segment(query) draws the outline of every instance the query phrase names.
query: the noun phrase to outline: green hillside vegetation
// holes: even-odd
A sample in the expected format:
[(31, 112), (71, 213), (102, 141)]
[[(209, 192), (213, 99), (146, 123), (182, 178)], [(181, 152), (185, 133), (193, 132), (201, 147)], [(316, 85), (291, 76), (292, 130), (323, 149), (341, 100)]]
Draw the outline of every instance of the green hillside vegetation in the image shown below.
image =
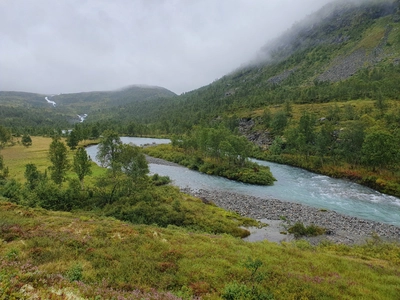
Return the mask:
[[(55, 130), (59, 132), (72, 127), (76, 123), (80, 121), (76, 115), (85, 113), (90, 115), (94, 112), (99, 112), (106, 108), (119, 106), (134, 102), (148, 101), (153, 99), (174, 97), (176, 95), (167, 89), (159, 87), (141, 86), (134, 85), (125, 88), (113, 91), (106, 91), (50, 95), (44, 95), (31, 93), (17, 92), (0, 92), (0, 126), (4, 126), (8, 128), (12, 128), (14, 134), (28, 133), (38, 135), (52, 134)], [(45, 99), (46, 96), (52, 101), (57, 102), (55, 107), (51, 104), (47, 103)], [(95, 117), (92, 121), (96, 121)]]
[(89, 113), (103, 109), (113, 107), (117, 107), (125, 104), (148, 101), (153, 99), (174, 97), (176, 94), (164, 88), (147, 86), (133, 85), (128, 87), (113, 91), (103, 91), (79, 93), (57, 95), (54, 99), (62, 106), (71, 107), (78, 111), (83, 111)]
[(315, 103), (371, 99), (375, 100), (379, 95), (386, 99), (398, 100), (399, 88), (397, 84), (399, 73), (400, 42), (397, 34), (400, 24), (398, 20), (398, 4), (391, 1), (378, 1), (378, 4), (373, 4), (369, 1), (361, 6), (340, 5), (335, 12), (320, 21), (317, 16), (311, 25), (307, 22), (298, 24), (285, 35), (276, 41), (272, 41), (264, 50), (265, 54), (260, 54), (261, 58), (253, 64), (225, 76), (209, 85), (166, 101), (160, 100), (134, 104), (124, 107), (125, 112), (115, 112), (122, 117), (130, 115), (137, 120), (159, 124), (159, 129), (165, 132), (181, 132), (192, 126), (203, 122), (208, 123), (214, 118), (249, 114), (256, 109), (282, 104), (288, 101), (295, 103)]
[(45, 95), (33, 93), (22, 92), (4, 91), (0, 91), (0, 96), (1, 102), (0, 102), (2, 106), (19, 107), (31, 108), (32, 107), (40, 107), (42, 108), (48, 106), (45, 100)]
[[(114, 132), (106, 132), (100, 142), (103, 161), (111, 169), (107, 170), (90, 163), (91, 172), (86, 173), (83, 186), (75, 166), (66, 170), (64, 181), (56, 184), (57, 161), (50, 153), (64, 153), (66, 161), (76, 161), (83, 148), (67, 152), (63, 140), (32, 136), (32, 145), (28, 147), (18, 143), (2, 149), (3, 164), (10, 168), (9, 175), (0, 181), (0, 297), (7, 299), (30, 299), (35, 298), (58, 299), (70, 298), (99, 299), (191, 299), (198, 297), (205, 299), (355, 299), (394, 299), (399, 292), (400, 280), (398, 275), (400, 246), (373, 239), (364, 245), (349, 246), (324, 243), (314, 247), (302, 239), (291, 243), (276, 244), (267, 241), (251, 243), (240, 240), (249, 233), (238, 226), (259, 226), (258, 222), (218, 208), (212, 204), (181, 193), (175, 188), (165, 184), (168, 180), (159, 176), (147, 176), (146, 165), (140, 162), (143, 158), (138, 148), (120, 144)], [(138, 168), (128, 167), (133, 160)]]
[(27, 208), (2, 200), (0, 204), (0, 238), (2, 242), (0, 248), (0, 295), (7, 298), (30, 299), (37, 297), (51, 299), (77, 298), (92, 299), (190, 299), (195, 296), (207, 299), (395, 299), (399, 293), (400, 280), (398, 274), (400, 249), (398, 245), (374, 241), (362, 246), (351, 246), (325, 244), (314, 247), (303, 241), (280, 245), (268, 242), (249, 243), (228, 235), (217, 235), (175, 226), (162, 227), (137, 225), (105, 217), (99, 217), (97, 213), (69, 212), (54, 212), (36, 208)]

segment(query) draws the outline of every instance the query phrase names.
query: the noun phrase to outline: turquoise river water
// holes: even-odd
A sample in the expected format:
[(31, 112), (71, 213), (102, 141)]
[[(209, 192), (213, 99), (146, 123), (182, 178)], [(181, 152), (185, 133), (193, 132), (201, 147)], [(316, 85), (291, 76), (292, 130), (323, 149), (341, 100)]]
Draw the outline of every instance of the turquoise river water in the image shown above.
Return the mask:
[[(245, 184), (219, 177), (207, 175), (178, 166), (170, 166), (153, 164), (149, 165), (151, 173), (170, 177), (174, 185), (183, 188), (214, 190), (224, 191), (264, 198), (274, 198), (279, 200), (299, 203), (314, 207), (332, 210), (343, 214), (390, 224), (400, 227), (400, 199), (395, 197), (378, 192), (347, 180), (330, 178), (326, 176), (313, 173), (299, 168), (258, 160), (253, 160), (261, 165), (269, 166), (274, 176), (277, 180), (273, 186), (261, 186)], [(168, 139), (157, 139), (124, 137), (120, 139), (125, 143), (132, 143), (139, 146), (147, 144), (169, 143)], [(97, 152), (97, 146), (91, 146), (86, 149), (89, 154), (94, 160)]]

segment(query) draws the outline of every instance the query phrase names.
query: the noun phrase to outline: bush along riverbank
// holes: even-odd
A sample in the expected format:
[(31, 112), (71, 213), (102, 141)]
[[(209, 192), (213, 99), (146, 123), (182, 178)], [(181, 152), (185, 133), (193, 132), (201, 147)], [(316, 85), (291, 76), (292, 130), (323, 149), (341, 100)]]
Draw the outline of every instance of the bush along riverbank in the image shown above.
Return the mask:
[[(303, 107), (293, 105), (285, 108), (286, 111), (279, 111), (268, 117), (268, 112), (257, 120), (242, 121), (240, 130), (247, 138), (260, 147), (252, 155), (257, 158), (295, 166), (318, 173), (338, 178), (346, 178), (384, 193), (400, 197), (400, 137), (398, 127), (399, 104), (388, 100), (384, 110), (377, 109), (378, 102), (365, 101), (339, 105), (329, 105), (315, 109), (309, 106)], [(279, 120), (278, 116), (284, 117), (286, 125), (278, 130), (274, 127)], [(354, 111), (350, 118), (349, 109)], [(362, 108), (369, 107), (368, 113)]]
[(247, 162), (242, 166), (236, 166), (224, 160), (217, 160), (203, 156), (198, 151), (190, 154), (185, 152), (184, 149), (170, 145), (159, 145), (153, 147), (145, 148), (144, 151), (147, 155), (169, 161), (209, 175), (214, 175), (245, 183), (261, 185), (272, 185), (276, 180), (273, 176), (268, 167), (260, 166), (255, 163)]
[(253, 146), (245, 137), (241, 137), (233, 134), (227, 129), (223, 127), (213, 128), (204, 128), (200, 127), (194, 129), (187, 135), (179, 137), (174, 136), (171, 140), (171, 145), (161, 145), (144, 149), (145, 153), (148, 155), (174, 162), (194, 170), (211, 175), (221, 176), (229, 179), (251, 184), (266, 185), (272, 185), (276, 180), (270, 171), (269, 167), (261, 166), (251, 162), (247, 159), (253, 150)]

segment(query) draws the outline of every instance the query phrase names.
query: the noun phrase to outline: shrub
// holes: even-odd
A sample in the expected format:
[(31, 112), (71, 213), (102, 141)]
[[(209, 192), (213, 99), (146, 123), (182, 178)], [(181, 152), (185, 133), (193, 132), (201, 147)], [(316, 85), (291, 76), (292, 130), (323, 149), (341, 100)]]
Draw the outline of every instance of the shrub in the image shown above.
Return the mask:
[(22, 189), (22, 185), (14, 179), (11, 179), (11, 180), (7, 182), (1, 192), (1, 194), (5, 197), (9, 199), (9, 201), (16, 203), (19, 203), (20, 199), (22, 195), (21, 193)]
[(316, 236), (320, 235), (325, 234), (326, 230), (327, 229), (312, 224), (309, 226), (304, 226), (304, 224), (298, 221), (295, 225), (291, 226), (288, 230), (289, 233), (294, 234), (295, 238), (299, 238), (305, 236)]
[(83, 277), (83, 274), (82, 276), (83, 269), (81, 265), (80, 264), (76, 264), (70, 268), (66, 273), (66, 277), (72, 282), (73, 281), (81, 281)]
[(169, 184), (171, 181), (169, 177), (170, 176), (160, 176), (159, 174), (155, 174), (151, 177), (151, 181), (152, 181), (154, 185), (159, 186)]

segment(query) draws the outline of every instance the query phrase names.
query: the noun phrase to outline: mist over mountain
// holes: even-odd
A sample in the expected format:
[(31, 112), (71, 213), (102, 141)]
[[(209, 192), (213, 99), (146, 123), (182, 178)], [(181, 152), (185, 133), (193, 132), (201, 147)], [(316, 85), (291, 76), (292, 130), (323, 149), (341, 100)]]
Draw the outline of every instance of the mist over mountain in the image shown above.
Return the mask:
[[(254, 110), (288, 101), (302, 103), (340, 101), (347, 99), (369, 98), (373, 99), (381, 94), (394, 100), (399, 96), (395, 70), (400, 58), (400, 48), (398, 36), (399, 26), (399, 1), (385, 0), (366, 0), (364, 1), (336, 1), (328, 4), (302, 21), (296, 23), (280, 37), (266, 43), (259, 51), (256, 59), (204, 87), (177, 96), (169, 90), (158, 87), (134, 85), (110, 92), (90, 92), (56, 95), (51, 99), (58, 104), (57, 111), (72, 116), (76, 114), (87, 113), (96, 120), (117, 118), (121, 121), (134, 121), (159, 126), (169, 132), (180, 131), (202, 122), (209, 122), (219, 116), (237, 113), (243, 114), (243, 109)], [(40, 103), (40, 96), (35, 95), (25, 104), (23, 95), (3, 96), (0, 103), (23, 106), (36, 104), (43, 106), (49, 105), (44, 101)], [(377, 90), (372, 71), (380, 73), (380, 88)]]
[(247, 61), (268, 39), (278, 35), (296, 22), (331, 0), (259, 0), (245, 1), (241, 0), (165, 1), (130, 1), (120, 0), (108, 1), (86, 0), (57, 1), (49, 0), (24, 1), (24, 5), (12, 0), (1, 0), (0, 5), (0, 30), (1, 46), (0, 69), (5, 76), (0, 76), (0, 90), (13, 90), (55, 94), (64, 93), (72, 93), (114, 89), (133, 83), (140, 83), (165, 87), (179, 94), (195, 89), (224, 75), (240, 64)]
[(355, 36), (349, 36), (349, 32), (353, 28), (360, 26), (364, 22), (368, 23), (372, 21), (392, 14), (396, 12), (398, 8), (398, 1), (392, 0), (387, 1), (371, 0), (352, 0), (348, 1), (342, 0), (337, 0), (327, 4), (315, 13), (308, 16), (304, 20), (297, 22), (288, 30), (283, 34), (275, 39), (267, 42), (260, 50), (257, 54), (257, 58), (253, 60), (250, 64), (255, 64), (280, 61), (287, 58), (295, 52), (320, 45), (334, 45), (346, 42)]

